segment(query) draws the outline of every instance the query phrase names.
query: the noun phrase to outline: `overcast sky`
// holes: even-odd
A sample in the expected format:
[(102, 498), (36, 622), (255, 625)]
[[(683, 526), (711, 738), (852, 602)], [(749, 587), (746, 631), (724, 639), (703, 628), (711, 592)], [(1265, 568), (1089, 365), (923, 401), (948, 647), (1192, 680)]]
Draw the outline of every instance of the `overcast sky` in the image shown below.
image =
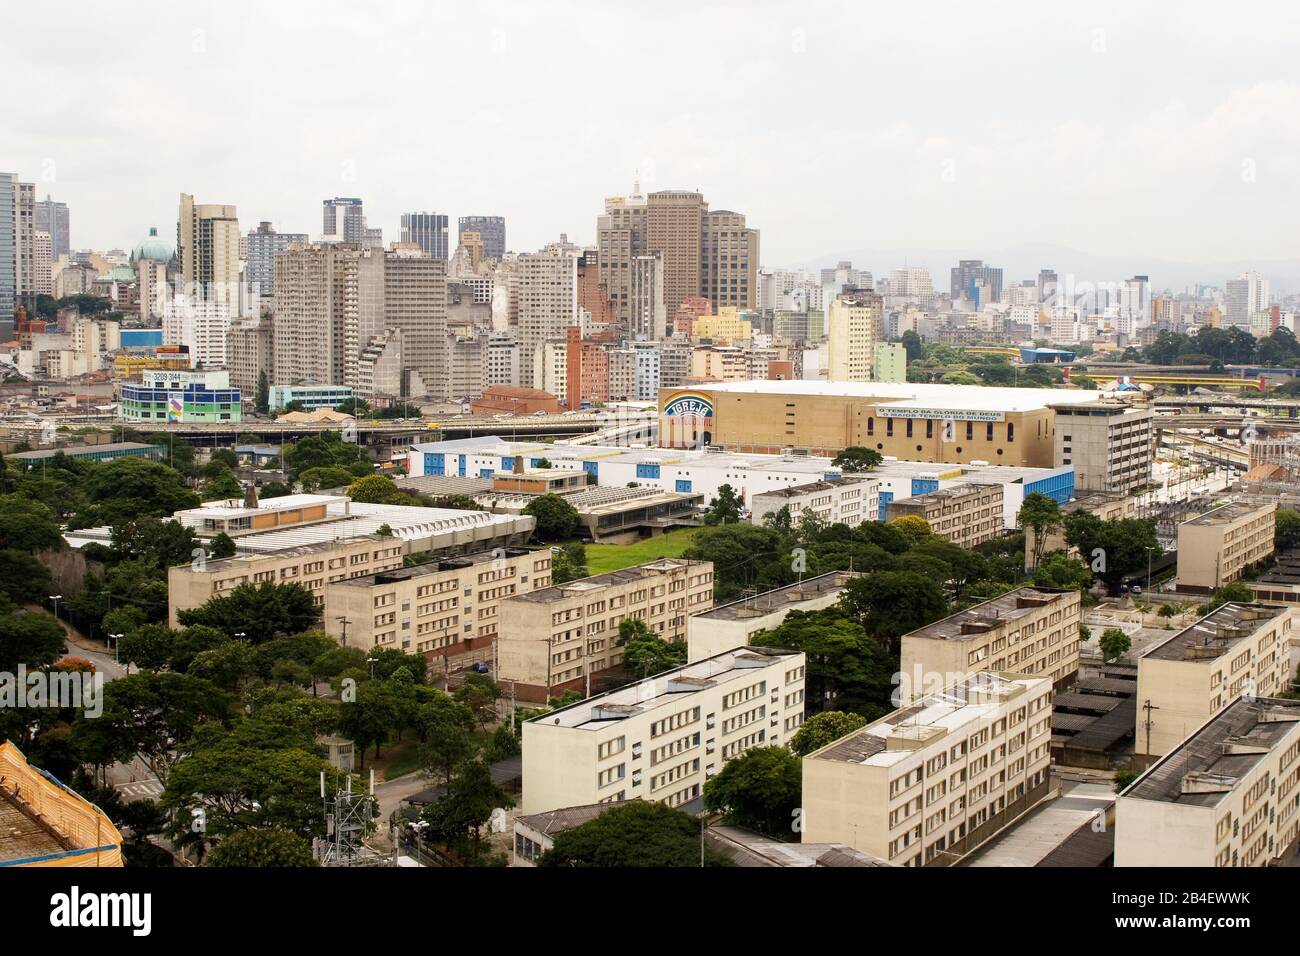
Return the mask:
[(743, 211), (761, 231), (764, 265), (803, 263), (849, 249), (968, 248), (973, 255), (1024, 242), (1055, 242), (1094, 254), (1148, 255), (1199, 262), (1295, 258), (1300, 172), (1300, 4), (1243, 2), (1115, 3), (980, 2), (823, 3), (415, 2), (136, 2), (116, 7), (66, 2), (7, 6), (0, 41), (6, 88), (0, 115), (0, 165), (71, 205), (74, 247), (129, 247), (153, 225), (174, 239), (177, 193), (192, 191), (201, 202), (236, 203), (245, 229), (266, 218), (282, 230), (320, 233), (323, 197), (357, 195), (391, 242), (402, 211), (438, 211), (459, 214), (504, 214), (510, 249), (529, 251), (565, 232), (573, 242), (591, 242), (604, 197), (629, 192), (637, 168), (644, 188), (696, 187), (714, 207)]

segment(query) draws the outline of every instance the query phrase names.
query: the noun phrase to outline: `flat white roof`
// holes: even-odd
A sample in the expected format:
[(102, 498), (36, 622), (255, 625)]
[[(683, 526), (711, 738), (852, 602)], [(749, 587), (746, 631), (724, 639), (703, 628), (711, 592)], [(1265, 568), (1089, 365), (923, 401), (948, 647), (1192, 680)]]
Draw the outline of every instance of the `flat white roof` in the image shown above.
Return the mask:
[(829, 396), (884, 400), (893, 404), (922, 408), (947, 408), (984, 411), (1034, 411), (1052, 404), (1079, 404), (1098, 401), (1104, 393), (1092, 390), (1045, 388), (1024, 388), (922, 383), (870, 383), (787, 380), (753, 380), (737, 382), (702, 384), (693, 387), (702, 391), (808, 396)]

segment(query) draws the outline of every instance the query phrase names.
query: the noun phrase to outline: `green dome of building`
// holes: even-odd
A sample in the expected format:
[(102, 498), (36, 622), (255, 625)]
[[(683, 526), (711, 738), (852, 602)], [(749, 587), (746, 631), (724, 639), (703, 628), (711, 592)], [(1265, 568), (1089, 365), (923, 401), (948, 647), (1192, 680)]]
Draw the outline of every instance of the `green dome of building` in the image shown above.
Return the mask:
[(131, 260), (133, 264), (143, 259), (147, 259), (159, 262), (169, 262), (173, 256), (172, 247), (158, 236), (156, 227), (151, 227), (148, 236), (136, 245), (131, 254)]

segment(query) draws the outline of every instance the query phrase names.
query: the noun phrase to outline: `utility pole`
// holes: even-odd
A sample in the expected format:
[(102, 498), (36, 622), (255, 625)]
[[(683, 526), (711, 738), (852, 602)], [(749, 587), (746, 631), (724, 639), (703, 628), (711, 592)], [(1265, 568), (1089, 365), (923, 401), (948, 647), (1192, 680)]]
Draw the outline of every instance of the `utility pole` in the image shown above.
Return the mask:
[(1151, 712), (1161, 708), (1152, 704), (1149, 698), (1143, 703), (1142, 708), (1145, 713), (1144, 723), (1145, 727), (1147, 752), (1150, 753), (1150, 735), (1152, 723), (1151, 716)]
[(341, 643), (342, 647), (347, 645), (347, 628), (350, 623), (350, 619), (345, 616), (340, 616), (336, 619), (342, 626)]

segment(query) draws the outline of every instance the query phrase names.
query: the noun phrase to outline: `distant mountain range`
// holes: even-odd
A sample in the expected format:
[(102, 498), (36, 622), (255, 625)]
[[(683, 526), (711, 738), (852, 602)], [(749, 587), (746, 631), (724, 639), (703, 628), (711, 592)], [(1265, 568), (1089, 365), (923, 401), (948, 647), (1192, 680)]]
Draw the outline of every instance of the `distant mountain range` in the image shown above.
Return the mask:
[(827, 254), (802, 264), (803, 269), (828, 268), (843, 260), (851, 261), (855, 267), (869, 269), (875, 278), (886, 277), (892, 269), (907, 265), (928, 267), (937, 291), (948, 289), (949, 271), (961, 259), (982, 259), (989, 265), (1002, 268), (1005, 284), (1037, 278), (1039, 269), (1054, 269), (1063, 283), (1067, 274), (1073, 275), (1075, 283), (1117, 282), (1135, 275), (1149, 275), (1153, 294), (1168, 291), (1178, 293), (1197, 283), (1222, 287), (1227, 280), (1249, 270), (1258, 271), (1270, 281), (1272, 294), (1283, 295), (1300, 290), (1300, 259), (1288, 260), (1237, 261), (1199, 264), (1147, 256), (1109, 256), (1095, 255), (1060, 245), (1040, 243), (1027, 243), (995, 250), (966, 249), (950, 250), (910, 248), (888, 249), (861, 249)]

